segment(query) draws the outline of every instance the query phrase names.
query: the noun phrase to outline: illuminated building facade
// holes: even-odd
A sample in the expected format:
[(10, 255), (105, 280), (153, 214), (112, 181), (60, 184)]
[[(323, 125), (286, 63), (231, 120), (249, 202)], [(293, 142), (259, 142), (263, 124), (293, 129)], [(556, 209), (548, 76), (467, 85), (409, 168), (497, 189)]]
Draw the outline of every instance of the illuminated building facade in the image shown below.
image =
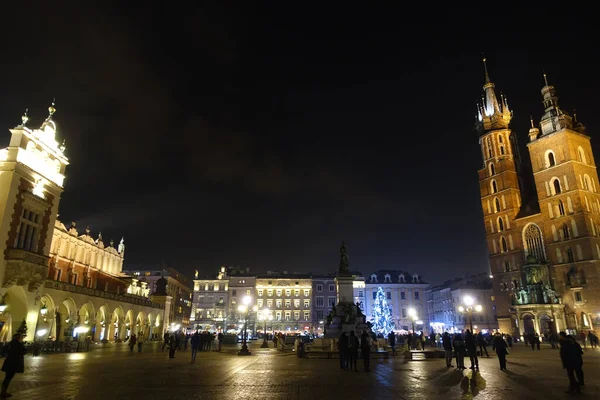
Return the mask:
[[(249, 268), (241, 269), (231, 267), (227, 269), (229, 277), (229, 287), (228, 294), (229, 302), (227, 314), (227, 333), (239, 333), (243, 328), (245, 321), (247, 330), (254, 330), (257, 316), (254, 306), (256, 306), (256, 276), (251, 276)], [(248, 312), (243, 312), (239, 310), (240, 305), (244, 305), (248, 307)], [(246, 297), (250, 300), (248, 304), (243, 304)]]
[(332, 306), (336, 304), (337, 287), (334, 279), (335, 275), (329, 276), (313, 276), (312, 279), (312, 321), (313, 331), (317, 334), (322, 334), (324, 326), (327, 321), (327, 317), (332, 309)]
[(290, 274), (279, 274), (269, 273), (265, 275), (259, 275), (256, 279), (256, 304), (259, 310), (269, 309), (273, 318), (269, 323), (271, 330), (268, 326), (266, 331), (302, 333), (309, 333), (312, 329), (313, 283), (310, 276)]
[(163, 331), (164, 304), (170, 299), (152, 297), (140, 283), (124, 276), (121, 272), (125, 247), (124, 242), (104, 244), (100, 235), (92, 240), (89, 229), (80, 235), (73, 223), (68, 230), (57, 218), (68, 158), (64, 155), (65, 147), (56, 141), (57, 126), (53, 118), (55, 111), (54, 104), (49, 109), (49, 115), (38, 130), (27, 127), (28, 116), (24, 115), (20, 125), (10, 130), (11, 138), (8, 147), (0, 150), (0, 241), (4, 253), (0, 260), (0, 326), (0, 341), (8, 341), (24, 320), (28, 328), (25, 340), (32, 341), (35, 334), (41, 341), (50, 338), (59, 340), (90, 335), (95, 340), (123, 340), (133, 332), (149, 335), (154, 331)]
[(122, 272), (127, 275), (138, 279), (147, 285), (152, 294), (158, 289), (158, 281), (162, 278), (166, 279), (167, 283), (166, 290), (168, 296), (172, 298), (170, 305), (169, 317), (165, 322), (169, 329), (174, 331), (187, 329), (190, 325), (190, 319), (192, 308), (192, 282), (184, 275), (172, 268), (164, 268), (160, 269), (133, 269)]
[(379, 287), (381, 287), (386, 295), (386, 299), (391, 308), (392, 316), (397, 331), (408, 331), (412, 329), (412, 321), (409, 315), (409, 309), (413, 308), (416, 312), (415, 330), (427, 333), (429, 329), (429, 317), (427, 312), (426, 293), (429, 284), (423, 281), (420, 275), (394, 270), (380, 270), (369, 275), (355, 277), (353, 285), (355, 303), (362, 303), (362, 309), (368, 321), (372, 319), (373, 305)]
[(600, 257), (600, 201), (598, 177), (589, 136), (580, 122), (559, 107), (556, 89), (546, 81), (541, 91), (544, 112), (537, 127), (532, 118), (527, 144), (532, 170), (527, 173), (521, 160), (515, 134), (509, 126), (512, 116), (505, 97), (497, 98), (494, 85), (490, 79), (486, 68), (483, 101), (478, 106), (476, 125), (478, 130), (483, 164), (479, 172), (480, 192), (500, 331), (515, 334), (557, 332), (565, 330), (572, 332), (586, 331), (600, 325), (600, 279), (598, 268)]
[(437, 333), (462, 331), (469, 328), (467, 315), (460, 312), (459, 307), (464, 306), (464, 299), (468, 296), (472, 298), (475, 303), (482, 306), (481, 312), (472, 313), (473, 329), (491, 331), (498, 328), (496, 314), (495, 297), (493, 293), (491, 280), (487, 274), (480, 275), (458, 278), (430, 288), (426, 290), (429, 325), (432, 331)]
[(226, 267), (221, 267), (217, 275), (212, 277), (199, 278), (197, 270), (194, 281), (194, 288), (190, 321), (190, 326), (199, 330), (218, 331), (222, 331), (227, 323), (229, 291), (229, 278)]

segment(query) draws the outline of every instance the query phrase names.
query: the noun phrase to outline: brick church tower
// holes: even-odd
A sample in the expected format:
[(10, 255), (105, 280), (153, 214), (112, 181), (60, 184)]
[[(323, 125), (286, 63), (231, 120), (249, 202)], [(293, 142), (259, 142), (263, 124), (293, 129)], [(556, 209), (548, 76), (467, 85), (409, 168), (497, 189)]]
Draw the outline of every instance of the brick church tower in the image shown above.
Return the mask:
[(500, 330), (515, 335), (537, 332), (541, 335), (566, 330), (573, 332), (587, 331), (600, 323), (597, 311), (600, 307), (600, 228), (600, 200), (598, 179), (589, 137), (584, 134), (585, 129), (581, 123), (559, 108), (556, 90), (546, 82), (542, 90), (544, 110), (539, 129), (531, 125), (528, 147), (533, 175), (533, 186), (530, 194), (525, 180), (514, 132), (508, 127), (512, 116), (504, 97), (498, 101), (485, 67), (484, 97), (478, 106), (477, 125), (484, 164), (479, 171), (480, 191)]

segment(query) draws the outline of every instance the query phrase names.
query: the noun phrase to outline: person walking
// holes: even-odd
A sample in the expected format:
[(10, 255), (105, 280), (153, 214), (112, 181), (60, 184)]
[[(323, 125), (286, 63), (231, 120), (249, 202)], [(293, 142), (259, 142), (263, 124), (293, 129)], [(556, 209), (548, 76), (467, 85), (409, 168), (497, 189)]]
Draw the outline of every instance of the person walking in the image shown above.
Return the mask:
[(392, 330), (388, 335), (388, 343), (392, 350), (392, 355), (396, 355), (396, 351), (395, 349), (396, 343), (396, 339), (395, 334)]
[(129, 339), (129, 342), (130, 352), (133, 352), (134, 347), (137, 341), (137, 338), (135, 334), (133, 333), (132, 333)]
[(470, 369), (479, 369), (478, 363), (477, 348), (477, 340), (475, 336), (468, 328), (465, 335), (465, 345), (471, 364)]
[(465, 343), (463, 340), (462, 335), (459, 333), (454, 335), (452, 343), (455, 351), (457, 365), (457, 369), (465, 369), (464, 364), (464, 359), (466, 350)]
[(12, 340), (9, 344), (7, 355), (1, 370), (5, 372), (5, 378), (2, 383), (0, 398), (6, 398), (13, 396), (7, 392), (9, 385), (16, 373), (24, 373), (24, 355), (26, 351), (25, 347), (22, 342), (23, 340), (23, 335), (17, 333), (13, 336)]
[(192, 336), (190, 341), (191, 349), (191, 364), (195, 363), (195, 361), (200, 342), (200, 336), (197, 330)]
[(477, 342), (479, 347), (480, 353), (480, 354), (483, 358), (483, 353), (485, 352), (486, 357), (490, 358), (487, 349), (487, 344), (486, 339), (482, 332), (477, 333)]
[(369, 335), (366, 331), (367, 330), (363, 330), (363, 332), (361, 336), (361, 353), (362, 355), (365, 372), (369, 372), (370, 370), (370, 359), (371, 343), (371, 339)]
[(169, 357), (170, 359), (175, 358), (175, 353), (177, 349), (178, 345), (177, 340), (174, 334), (171, 334), (169, 338), (168, 346), (169, 352)]
[(138, 336), (137, 337), (137, 342), (138, 352), (142, 352), (143, 337), (144, 337), (143, 332), (140, 332)]
[(448, 332), (444, 332), (442, 336), (442, 346), (444, 350), (445, 354), (446, 364), (448, 368), (452, 367), (452, 364), (451, 364), (453, 356), (452, 354), (453, 352), (452, 345), (452, 341), (450, 336)]
[(581, 393), (581, 387), (584, 386), (584, 376), (582, 368), (583, 363), (583, 359), (582, 357), (583, 351), (581, 347), (577, 342), (573, 336), (564, 334), (566, 333), (561, 331), (559, 335), (560, 337), (560, 355), (563, 366), (563, 368), (567, 370), (567, 374), (569, 379), (569, 387), (566, 393), (570, 394)]
[(507, 344), (499, 333), (496, 333), (494, 337), (493, 343), (493, 347), (498, 357), (501, 370), (507, 370), (506, 365), (506, 355), (509, 354)]

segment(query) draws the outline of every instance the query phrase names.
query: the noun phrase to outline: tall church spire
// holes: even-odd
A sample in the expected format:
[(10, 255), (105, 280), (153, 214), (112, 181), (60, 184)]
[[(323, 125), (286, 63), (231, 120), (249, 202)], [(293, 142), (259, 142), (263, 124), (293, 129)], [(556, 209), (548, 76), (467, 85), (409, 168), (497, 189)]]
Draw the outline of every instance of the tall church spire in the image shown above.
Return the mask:
[(477, 128), (482, 133), (495, 129), (499, 129), (508, 128), (513, 113), (508, 109), (508, 104), (505, 97), (501, 95), (501, 102), (499, 102), (495, 92), (495, 85), (490, 79), (487, 66), (487, 60), (484, 56), (483, 61), (485, 76), (485, 83), (483, 86), (483, 93), (481, 105), (478, 105), (477, 122)]
[(567, 113), (560, 109), (558, 102), (558, 96), (555, 87), (549, 84), (547, 75), (544, 71), (543, 76), (545, 84), (541, 90), (542, 98), (544, 109), (544, 113), (540, 121), (540, 125), (543, 136), (560, 130), (564, 128), (570, 129), (574, 129), (578, 131), (582, 131), (586, 128), (580, 124), (575, 124), (572, 117)]

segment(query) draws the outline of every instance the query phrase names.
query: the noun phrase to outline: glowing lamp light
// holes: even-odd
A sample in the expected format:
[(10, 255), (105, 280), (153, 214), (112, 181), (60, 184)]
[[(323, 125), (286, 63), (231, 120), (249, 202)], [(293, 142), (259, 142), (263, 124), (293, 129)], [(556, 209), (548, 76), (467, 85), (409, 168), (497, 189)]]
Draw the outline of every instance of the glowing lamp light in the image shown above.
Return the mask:
[(243, 305), (239, 305), (238, 307), (238, 311), (243, 313), (244, 312), (247, 310), (247, 306)]
[(465, 310), (466, 309), (462, 306), (459, 306), (458, 308), (459, 312), (464, 312)]
[(6, 310), (7, 306), (3, 301), (1, 304), (0, 302), (0, 313), (2, 313)]
[(39, 179), (34, 186), (32, 190), (32, 193), (37, 196), (41, 198), (45, 198), (44, 191), (44, 181), (43, 179)]
[(79, 326), (75, 328), (74, 331), (77, 334), (84, 333), (88, 332), (90, 328), (86, 326)]
[(408, 310), (408, 314), (411, 318), (415, 318), (416, 316), (416, 310), (413, 308), (409, 308)]
[(244, 296), (244, 297), (242, 301), (242, 302), (244, 305), (248, 305), (250, 304), (252, 299), (251, 298), (250, 296)]
[(47, 314), (48, 310), (46, 306), (44, 305), (43, 305), (40, 310), (40, 314), (43, 316), (45, 316)]
[(480, 305), (476, 305), (475, 307), (475, 311), (477, 312), (481, 312), (482, 310), (482, 306)]
[(470, 306), (472, 306), (474, 303), (474, 299), (470, 296), (465, 296), (463, 300), (465, 305)]
[(41, 329), (37, 331), (37, 336), (40, 337), (45, 335), (48, 331), (47, 329)]
[(422, 325), (423, 323), (423, 321), (421, 320), (417, 320), (416, 323), (418, 325)]

